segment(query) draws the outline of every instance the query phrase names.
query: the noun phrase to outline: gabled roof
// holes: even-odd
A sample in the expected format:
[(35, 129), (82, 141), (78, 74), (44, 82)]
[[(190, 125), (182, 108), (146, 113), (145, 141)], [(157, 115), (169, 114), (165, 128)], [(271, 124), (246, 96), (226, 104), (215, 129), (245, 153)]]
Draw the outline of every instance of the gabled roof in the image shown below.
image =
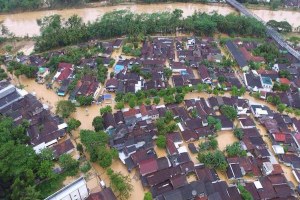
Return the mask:
[(240, 67), (244, 67), (248, 65), (247, 61), (243, 54), (242, 53), (238, 48), (232, 41), (228, 40), (226, 43), (226, 45), (229, 50), (234, 58), (237, 62)]
[(152, 158), (154, 157), (150, 158), (146, 160), (141, 161), (139, 164), (140, 175), (141, 174), (143, 176), (147, 174), (149, 174), (157, 171), (158, 170), (158, 166), (156, 158)]

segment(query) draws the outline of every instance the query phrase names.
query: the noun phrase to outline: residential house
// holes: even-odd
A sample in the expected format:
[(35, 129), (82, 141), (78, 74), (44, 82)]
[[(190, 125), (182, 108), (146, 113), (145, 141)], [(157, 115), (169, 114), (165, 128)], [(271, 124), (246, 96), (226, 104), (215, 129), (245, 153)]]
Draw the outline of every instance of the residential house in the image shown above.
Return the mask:
[(226, 46), (234, 59), (235, 59), (239, 66), (243, 71), (248, 71), (249, 69), (248, 63), (246, 59), (242, 53), (233, 41), (229, 40), (226, 42)]
[(211, 84), (212, 82), (212, 80), (209, 74), (209, 72), (207, 68), (208, 67), (206, 67), (202, 65), (198, 68), (198, 72), (199, 76), (202, 81), (202, 83)]
[(103, 188), (100, 192), (91, 193), (87, 199), (85, 200), (117, 200), (117, 198), (113, 192), (110, 187), (105, 187), (107, 188)]
[(56, 74), (54, 75), (53, 80), (59, 82), (60, 84), (63, 80), (67, 79), (70, 79), (72, 76), (73, 70), (74, 72), (73, 65), (69, 63), (59, 63), (58, 66), (58, 70)]
[(249, 117), (248, 116), (244, 118), (239, 118), (240, 124), (242, 129), (255, 128), (256, 126), (255, 122)]
[(110, 92), (115, 92), (117, 90), (119, 82), (116, 78), (110, 78), (112, 79), (108, 79), (106, 82), (106, 90)]
[(270, 117), (268, 118), (273, 118), (274, 114), (273, 113), (270, 109), (269, 107), (262, 105), (256, 105), (252, 104), (254, 105), (250, 105), (250, 108), (253, 115), (258, 118), (265, 116)]
[(64, 187), (58, 191), (44, 199), (47, 200), (59, 200), (63, 199), (76, 200), (82, 200), (87, 199), (89, 195), (89, 191), (85, 180), (83, 177), (80, 177), (80, 178), (69, 184)]
[(244, 76), (245, 84), (248, 90), (253, 91), (259, 91), (263, 89), (263, 85), (262, 84), (260, 75), (259, 75), (254, 71), (252, 71), (248, 73), (244, 73)]

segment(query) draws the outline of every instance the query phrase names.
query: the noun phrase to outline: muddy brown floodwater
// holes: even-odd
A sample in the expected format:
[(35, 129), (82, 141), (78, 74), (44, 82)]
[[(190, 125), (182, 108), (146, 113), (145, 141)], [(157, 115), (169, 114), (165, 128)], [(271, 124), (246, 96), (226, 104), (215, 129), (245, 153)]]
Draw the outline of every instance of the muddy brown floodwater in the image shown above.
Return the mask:
[[(120, 10), (127, 9), (135, 13), (149, 13), (167, 11), (171, 11), (175, 9), (179, 9), (183, 10), (183, 16), (187, 16), (192, 15), (196, 11), (208, 13), (215, 11), (220, 14), (225, 15), (236, 11), (228, 5), (224, 4), (214, 4), (186, 3), (174, 3), (170, 4), (151, 4), (143, 5), (139, 4), (108, 6), (103, 7), (85, 8), (75, 9), (53, 10), (40, 11), (11, 14), (0, 15), (0, 21), (4, 21), (4, 23), (12, 33), (13, 33), (17, 36), (27, 36), (39, 35), (39, 28), (36, 22), (36, 20), (50, 15), (57, 14), (61, 15), (63, 18), (67, 18), (75, 14), (79, 15), (86, 22), (90, 21), (94, 21), (98, 18), (102, 16), (107, 12), (110, 12), (116, 10)], [(294, 11), (282, 11), (260, 10), (250, 10), (260, 17), (265, 21), (272, 19), (281, 21), (282, 20), (286, 20), (295, 28), (300, 26), (300, 12)]]

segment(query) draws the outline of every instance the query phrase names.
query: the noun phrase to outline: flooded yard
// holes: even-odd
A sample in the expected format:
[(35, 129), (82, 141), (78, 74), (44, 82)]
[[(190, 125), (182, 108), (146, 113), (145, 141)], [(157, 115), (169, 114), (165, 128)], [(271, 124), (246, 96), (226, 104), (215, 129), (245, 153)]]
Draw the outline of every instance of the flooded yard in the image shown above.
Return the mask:
[(221, 151), (225, 150), (227, 145), (230, 145), (239, 140), (234, 136), (233, 131), (220, 131), (219, 133), (218, 131), (218, 136), (216, 138), (218, 142), (219, 148)]

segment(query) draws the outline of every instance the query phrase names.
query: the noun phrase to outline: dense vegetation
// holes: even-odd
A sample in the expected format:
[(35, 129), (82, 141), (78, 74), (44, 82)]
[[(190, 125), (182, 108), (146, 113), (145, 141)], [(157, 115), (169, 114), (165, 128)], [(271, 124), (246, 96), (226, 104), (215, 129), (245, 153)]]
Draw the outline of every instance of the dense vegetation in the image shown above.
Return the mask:
[(133, 192), (133, 187), (131, 183), (131, 179), (129, 176), (125, 176), (123, 175), (119, 172), (115, 172), (111, 169), (108, 169), (107, 172), (108, 175), (110, 180), (110, 185), (116, 195), (117, 195), (118, 199), (123, 200), (128, 199), (131, 195), (132, 190)]
[(276, 30), (276, 31), (280, 32), (289, 33), (287, 32), (292, 32), (292, 26), (286, 21), (281, 21), (271, 20), (267, 22), (267, 25), (270, 26)]
[(103, 131), (97, 132), (96, 132), (89, 130), (81, 130), (80, 133), (81, 142), (83, 143), (87, 150), (90, 154), (90, 160), (93, 162), (98, 162), (101, 167), (106, 168), (110, 167), (112, 163), (113, 159), (117, 158), (118, 157), (118, 153), (115, 149), (111, 149), (107, 147), (107, 144), (109, 140), (109, 138), (108, 134)]
[(40, 26), (41, 36), (37, 38), (37, 41), (35, 49), (38, 51), (43, 51), (58, 47), (65, 46), (87, 41), (96, 38), (103, 39), (123, 36), (127, 34), (129, 38), (137, 38), (141, 35), (149, 35), (158, 33), (163, 34), (175, 33), (177, 31), (189, 33), (194, 33), (199, 36), (211, 36), (215, 33), (219, 32), (231, 35), (254, 36), (261, 37), (265, 35), (265, 29), (263, 25), (254, 19), (232, 14), (225, 16), (215, 13), (211, 15), (204, 13), (195, 13), (191, 16), (184, 18), (182, 16), (182, 10), (177, 9), (172, 12), (164, 12), (148, 14), (147, 13), (139, 14), (134, 14), (127, 10), (114, 11), (109, 13), (104, 14), (102, 18), (92, 23), (84, 23), (82, 19), (77, 16), (73, 16), (66, 20), (64, 20), (58, 15), (47, 16), (40, 20), (38, 20), (38, 25)]
[(29, 124), (26, 120), (21, 124), (16, 126), (11, 118), (1, 117), (0, 122), (0, 192), (0, 199), (7, 199), (20, 200), (33, 199), (31, 200), (41, 199), (49, 195), (60, 188), (64, 179), (68, 175), (73, 175), (77, 173), (78, 167), (78, 162), (74, 160), (68, 155), (62, 156), (59, 160), (60, 165), (64, 171), (62, 174), (57, 174), (53, 172), (54, 162), (52, 161), (53, 157), (53, 152), (49, 149), (42, 150), (40, 154), (37, 155), (30, 144), (28, 146), (29, 138), (26, 133)]
[(83, 0), (36, 0), (0, 0), (0, 12), (20, 11), (33, 10), (39, 9), (45, 7), (50, 8), (67, 7), (77, 5), (84, 2)]

